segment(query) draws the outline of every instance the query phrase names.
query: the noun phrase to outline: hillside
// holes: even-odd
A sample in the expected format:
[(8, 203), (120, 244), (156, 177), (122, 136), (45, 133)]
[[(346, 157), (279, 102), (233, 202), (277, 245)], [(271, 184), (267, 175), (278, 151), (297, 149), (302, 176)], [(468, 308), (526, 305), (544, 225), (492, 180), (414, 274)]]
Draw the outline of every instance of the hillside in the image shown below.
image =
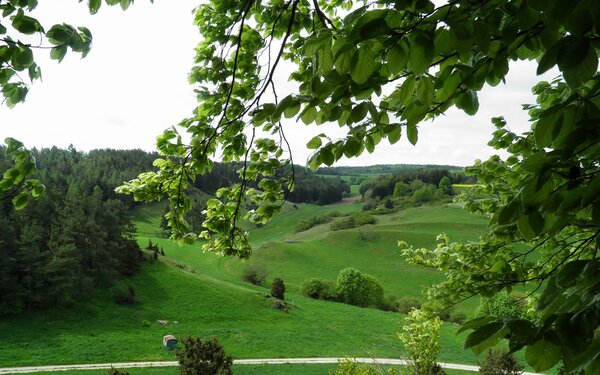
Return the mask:
[[(399, 261), (392, 240), (395, 236), (391, 227), (405, 215), (411, 216), (410, 211), (390, 217), (370, 230), (386, 239), (389, 248), (363, 248), (350, 246), (354, 240), (348, 234), (338, 233), (326, 234), (323, 228), (314, 228), (308, 233), (293, 235), (290, 223), (299, 217), (334, 208), (344, 210), (356, 209), (360, 206), (350, 203), (338, 207), (301, 205), (299, 209), (291, 208), (273, 223), (255, 231), (259, 244), (252, 262), (271, 262), (267, 265), (284, 277), (290, 288), (286, 296), (293, 306), (289, 313), (274, 310), (265, 295), (268, 290), (239, 281), (237, 271), (243, 266), (240, 262), (201, 253), (197, 247), (180, 247), (164, 239), (152, 238), (163, 247), (168, 257), (161, 257), (158, 262), (145, 264), (137, 275), (123, 282), (134, 287), (139, 304), (128, 306), (113, 304), (107, 291), (99, 291), (71, 309), (48, 310), (42, 314), (28, 313), (0, 320), (0, 337), (10, 337), (10, 345), (0, 345), (0, 362), (4, 366), (152, 360), (172, 360), (174, 355), (161, 349), (161, 339), (164, 334), (217, 336), (235, 358), (334, 356), (354, 355), (361, 356), (397, 357), (401, 356), (401, 345), (395, 334), (400, 328), (404, 315), (308, 299), (296, 294), (299, 282), (313, 275), (309, 271), (318, 263), (329, 264), (328, 271), (332, 278), (339, 269), (355, 262), (363, 269), (381, 278), (387, 291), (396, 293), (406, 287), (392, 276), (398, 272), (392, 267), (384, 267), (393, 259)], [(463, 337), (454, 335), (457, 326), (447, 325), (443, 328), (441, 360), (462, 363), (475, 363), (475, 355), (461, 350)], [(135, 218), (139, 231), (138, 240), (143, 246), (151, 237), (162, 208), (157, 205), (140, 208)], [(425, 232), (416, 219), (403, 222), (407, 234), (418, 235)], [(432, 222), (432, 229), (436, 227), (433, 212), (427, 216), (427, 208), (422, 208), (422, 220)], [(323, 248), (331, 249), (329, 260), (317, 257), (310, 259), (310, 254), (324, 253)], [(340, 241), (347, 237), (347, 241), (335, 249), (326, 241)], [(304, 241), (290, 244), (280, 241), (290, 237)], [(168, 326), (159, 325), (156, 320), (169, 320)], [(380, 270), (371, 269), (379, 264)], [(321, 236), (326, 242), (318, 242)], [(370, 265), (365, 261), (371, 257)]]

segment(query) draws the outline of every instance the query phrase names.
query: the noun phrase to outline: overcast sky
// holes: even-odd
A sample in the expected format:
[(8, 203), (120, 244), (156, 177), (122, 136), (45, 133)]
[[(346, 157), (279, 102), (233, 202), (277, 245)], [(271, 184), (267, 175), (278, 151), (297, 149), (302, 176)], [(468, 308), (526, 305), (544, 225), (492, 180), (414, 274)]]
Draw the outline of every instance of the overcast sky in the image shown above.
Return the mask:
[[(98, 15), (90, 16), (84, 3), (79, 4), (74, 0), (41, 1), (34, 15), (46, 25), (63, 22), (90, 27), (94, 37), (92, 52), (84, 59), (70, 52), (60, 65), (49, 59), (47, 50), (36, 53), (36, 60), (43, 68), (43, 82), (37, 81), (32, 86), (26, 102), (12, 109), (0, 105), (0, 140), (10, 136), (23, 141), (27, 147), (73, 146), (84, 151), (96, 148), (106, 148), (154, 150), (155, 137), (166, 128), (189, 116), (197, 103), (187, 80), (200, 34), (192, 24), (192, 11), (198, 0), (156, 0), (154, 4), (139, 0), (125, 13), (118, 7), (102, 7)], [(535, 101), (529, 90), (537, 80), (534, 63), (520, 63), (512, 65), (506, 84), (484, 89), (480, 94), (480, 112), (472, 117), (454, 109), (448, 111), (446, 115), (420, 127), (418, 146), (411, 146), (404, 137), (393, 146), (382, 140), (375, 153), (341, 161), (336, 165), (360, 165), (400, 163), (469, 165), (476, 159), (485, 159), (495, 152), (486, 145), (492, 133), (491, 117), (504, 115), (513, 130), (521, 132), (529, 128), (527, 115), (521, 110), (521, 105)], [(344, 135), (338, 127), (307, 127), (301, 122), (291, 121), (284, 124), (294, 152), (294, 162), (304, 163), (309, 154), (305, 147), (306, 142), (315, 135), (325, 131), (335, 138)], [(287, 72), (280, 72), (279, 77), (285, 78)], [(552, 79), (552, 73), (543, 78)]]

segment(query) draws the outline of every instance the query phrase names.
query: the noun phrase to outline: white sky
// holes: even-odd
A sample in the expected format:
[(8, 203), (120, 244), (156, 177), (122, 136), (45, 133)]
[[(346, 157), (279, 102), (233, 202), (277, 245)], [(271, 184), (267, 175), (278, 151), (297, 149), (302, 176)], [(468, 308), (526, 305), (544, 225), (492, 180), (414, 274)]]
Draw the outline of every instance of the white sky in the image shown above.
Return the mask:
[[(77, 54), (69, 53), (60, 65), (50, 60), (48, 51), (38, 51), (36, 60), (43, 70), (43, 82), (37, 81), (32, 86), (26, 102), (12, 109), (0, 105), (0, 140), (10, 136), (23, 141), (27, 147), (73, 146), (84, 151), (96, 148), (142, 149), (153, 151), (156, 137), (166, 128), (189, 116), (196, 104), (192, 86), (187, 83), (187, 75), (192, 66), (195, 46), (199, 40), (198, 30), (192, 25), (192, 10), (199, 0), (156, 0), (152, 6), (149, 1), (139, 0), (124, 13), (119, 7), (103, 6), (97, 15), (89, 16), (85, 3), (78, 4), (75, 0), (54, 0), (41, 2), (34, 15), (45, 25), (64, 22), (90, 28), (94, 37), (92, 52), (83, 60)], [(528, 129), (527, 115), (520, 109), (522, 104), (535, 102), (529, 90), (537, 80), (534, 63), (512, 64), (507, 84), (485, 89), (480, 94), (480, 110), (476, 116), (471, 117), (455, 109), (448, 111), (446, 115), (420, 127), (418, 145), (413, 147), (404, 137), (392, 147), (385, 140), (379, 144), (375, 153), (357, 158), (340, 160), (336, 165), (359, 165), (400, 163), (470, 165), (476, 158), (483, 159), (495, 153), (487, 144), (492, 133), (491, 117), (504, 115), (513, 130), (521, 132)], [(337, 126), (306, 127), (302, 122), (291, 121), (285, 124), (287, 136), (292, 144), (295, 163), (304, 163), (310, 153), (305, 147), (306, 142), (315, 135), (324, 132), (336, 137), (344, 135)], [(550, 79), (553, 73), (543, 77)]]

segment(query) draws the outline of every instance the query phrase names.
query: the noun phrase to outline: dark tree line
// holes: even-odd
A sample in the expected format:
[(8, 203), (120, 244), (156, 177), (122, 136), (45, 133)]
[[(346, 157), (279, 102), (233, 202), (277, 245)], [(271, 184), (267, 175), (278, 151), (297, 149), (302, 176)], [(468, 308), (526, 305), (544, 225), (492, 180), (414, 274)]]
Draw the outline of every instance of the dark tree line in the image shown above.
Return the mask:
[(363, 166), (350, 166), (328, 167), (320, 167), (316, 172), (316, 174), (325, 175), (369, 175), (392, 174), (401, 174), (411, 172), (416, 172), (429, 169), (440, 169), (452, 171), (461, 169), (461, 167), (446, 165), (432, 165), (410, 164), (379, 164), (381, 165)]
[(296, 167), (294, 173), (295, 179), (294, 186), (294, 190), (288, 193), (287, 200), (297, 203), (315, 203), (321, 205), (331, 204), (342, 200), (344, 193), (350, 193), (350, 185), (338, 177), (330, 177), (326, 178), (316, 175), (307, 169), (300, 167)]
[(450, 177), (450, 172), (448, 169), (426, 168), (414, 171), (408, 171), (396, 174), (378, 176), (374, 178), (363, 182), (360, 187), (359, 191), (363, 196), (367, 191), (371, 190), (371, 197), (383, 198), (388, 196), (393, 195), (395, 186), (397, 182), (409, 183), (415, 180), (420, 180), (427, 184), (431, 184), (438, 186), (441, 180), (445, 177)]
[[(38, 199), (32, 200), (26, 208), (18, 211), (14, 209), (9, 196), (0, 196), (0, 306), (0, 313), (14, 313), (26, 309), (49, 306), (67, 306), (73, 304), (78, 298), (96, 288), (109, 286), (114, 280), (135, 273), (143, 256), (134, 238), (134, 228), (130, 222), (129, 209), (134, 203), (129, 197), (117, 196), (114, 192), (115, 187), (150, 166), (154, 156), (141, 151), (126, 151), (100, 150), (84, 154), (70, 147), (67, 151), (55, 148), (33, 151), (38, 167), (37, 176), (46, 187), (46, 193)], [(0, 148), (0, 174), (10, 165), (5, 154), (5, 149)]]
[[(350, 193), (350, 186), (345, 182), (339, 178), (328, 178), (319, 176), (312, 172), (301, 166), (295, 166), (294, 171), (294, 190), (287, 193), (287, 200), (296, 203), (314, 203), (322, 205), (338, 202), (343, 198), (343, 193)], [(238, 163), (231, 163), (227, 164), (219, 163), (215, 163), (212, 170), (204, 175), (197, 178), (193, 185), (198, 189), (208, 194), (212, 194), (221, 187), (241, 182), (237, 172), (243, 166)], [(278, 170), (277, 175), (281, 176), (292, 174), (291, 167), (286, 167)], [(256, 188), (256, 183), (251, 185)]]

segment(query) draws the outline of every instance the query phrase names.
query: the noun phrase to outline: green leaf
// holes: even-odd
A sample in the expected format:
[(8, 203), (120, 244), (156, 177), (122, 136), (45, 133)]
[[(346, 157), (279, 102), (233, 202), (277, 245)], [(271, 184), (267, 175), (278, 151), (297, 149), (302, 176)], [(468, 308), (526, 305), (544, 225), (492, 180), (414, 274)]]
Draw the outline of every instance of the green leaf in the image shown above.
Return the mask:
[(364, 46), (359, 49), (357, 55), (357, 59), (353, 68), (352, 69), (350, 74), (353, 81), (359, 84), (367, 83), (366, 82), (377, 69), (378, 67), (377, 61), (376, 63), (373, 52), (369, 46)]
[(133, 0), (120, 0), (120, 5), (123, 10), (127, 10), (130, 5), (132, 1)]
[(464, 348), (466, 349), (470, 348), (477, 354), (494, 345), (508, 333), (508, 329), (503, 322), (492, 322), (479, 327), (470, 334), (465, 341)]
[(352, 69), (353, 63), (353, 56), (357, 53), (355, 48), (352, 46), (348, 46), (348, 48), (341, 53), (336, 56), (335, 60), (334, 65), (336, 69), (340, 74), (344, 74), (348, 72)]
[(67, 46), (66, 45), (62, 45), (62, 46), (53, 47), (50, 52), (50, 55), (51, 59), (60, 61), (61, 62), (66, 54), (67, 50)]
[(416, 124), (412, 124), (408, 123), (406, 127), (407, 138), (412, 145), (416, 145), (416, 144), (418, 140), (418, 130), (416, 126)]
[(34, 61), (33, 54), (30, 48), (25, 48), (19, 47), (21, 48), (17, 49), (13, 55), (13, 63), (16, 65), (24, 67), (28, 67), (32, 65)]
[(536, 311), (542, 312), (552, 305), (562, 294), (562, 290), (557, 286), (556, 281), (556, 277), (553, 277), (548, 280), (544, 289), (537, 303), (536, 307)]
[(499, 210), (498, 215), (498, 224), (503, 225), (512, 223), (517, 220), (521, 212), (521, 205), (520, 200), (514, 198), (511, 202)]
[(366, 116), (368, 112), (368, 108), (367, 103), (363, 102), (353, 108), (350, 114), (350, 116), (353, 122), (357, 123), (363, 120)]
[(20, 210), (24, 209), (27, 205), (29, 200), (29, 196), (26, 192), (22, 192), (15, 196), (12, 201), (13, 205), (16, 210)]
[(317, 149), (322, 146), (322, 141), (320, 136), (314, 136), (307, 144), (307, 148), (312, 149)]
[(285, 108), (283, 113), (284, 113), (285, 118), (291, 118), (295, 116), (300, 110), (300, 106), (301, 107), (299, 102), (295, 103), (290, 106)]
[(539, 61), (537, 71), (536, 70), (537, 75), (541, 75), (550, 69), (555, 65), (556, 65), (558, 60), (559, 50), (562, 44), (562, 41), (559, 41), (545, 53)]
[(319, 153), (321, 161), (328, 166), (332, 166), (335, 161), (335, 157), (333, 153), (330, 148), (331, 147), (325, 147), (320, 150)]
[(401, 137), (401, 125), (399, 124), (392, 124), (393, 128), (387, 135), (389, 143), (393, 145), (394, 144), (398, 142)]
[(89, 0), (88, 5), (89, 10), (91, 14), (96, 14), (100, 8), (102, 3), (102, 1), (100, 0)]
[(308, 106), (303, 112), (301, 115), (301, 120), (307, 125), (315, 121), (315, 120), (317, 116), (317, 109), (313, 106)]
[(400, 43), (396, 45), (389, 51), (387, 61), (388, 65), (388, 69), (390, 73), (395, 74), (399, 73), (406, 68), (408, 61), (408, 50), (404, 43)]
[(455, 101), (457, 107), (461, 109), (466, 113), (471, 116), (476, 114), (478, 110), (479, 106), (478, 98), (475, 90), (469, 90), (459, 96)]
[(529, 220), (528, 216), (520, 216), (518, 220), (517, 221), (517, 227), (520, 233), (526, 240), (530, 240), (534, 238), (535, 238), (535, 234), (532, 228), (530, 227)]
[(363, 146), (361, 142), (358, 140), (354, 138), (350, 138), (345, 142), (343, 150), (345, 156), (349, 158), (352, 157), (360, 155)]
[(554, 366), (561, 358), (561, 351), (559, 346), (546, 340), (542, 339), (531, 345), (527, 346), (525, 353), (525, 358), (528, 364), (532, 366), (537, 371), (544, 371)]
[(571, 69), (564, 70), (563, 75), (568, 85), (574, 90), (592, 78), (597, 71), (599, 62), (597, 53), (594, 48), (589, 48), (586, 56), (580, 64)]
[(459, 334), (467, 330), (472, 329), (476, 329), (495, 320), (495, 317), (485, 316), (483, 317), (479, 317), (471, 320), (463, 324), (457, 332), (457, 334)]
[(558, 65), (561, 71), (570, 70), (581, 64), (588, 54), (591, 46), (589, 40), (585, 38), (569, 35), (564, 38), (559, 48), (557, 60)]
[(42, 27), (37, 20), (29, 16), (25, 16), (23, 11), (19, 10), (17, 15), (13, 19), (12, 25), (15, 29), (24, 34), (30, 35), (36, 33), (34, 32), (42, 31)]
[(31, 191), (31, 193), (32, 197), (37, 198), (41, 196), (45, 191), (45, 186), (41, 184), (37, 184), (36, 187), (35, 185)]
[(73, 36), (73, 32), (69, 28), (64, 25), (55, 25), (45, 34), (50, 42), (55, 45), (61, 45), (66, 43), (70, 41)]
[(429, 106), (432, 102), (434, 97), (434, 85), (432, 80), (429, 77), (423, 76), (418, 79), (416, 86), (416, 95), (421, 105), (425, 106)]
[(415, 30), (414, 33), (415, 35), (410, 44), (409, 55), (409, 64), (415, 74), (421, 74), (427, 71), (433, 60), (435, 49), (432, 37), (426, 32)]

